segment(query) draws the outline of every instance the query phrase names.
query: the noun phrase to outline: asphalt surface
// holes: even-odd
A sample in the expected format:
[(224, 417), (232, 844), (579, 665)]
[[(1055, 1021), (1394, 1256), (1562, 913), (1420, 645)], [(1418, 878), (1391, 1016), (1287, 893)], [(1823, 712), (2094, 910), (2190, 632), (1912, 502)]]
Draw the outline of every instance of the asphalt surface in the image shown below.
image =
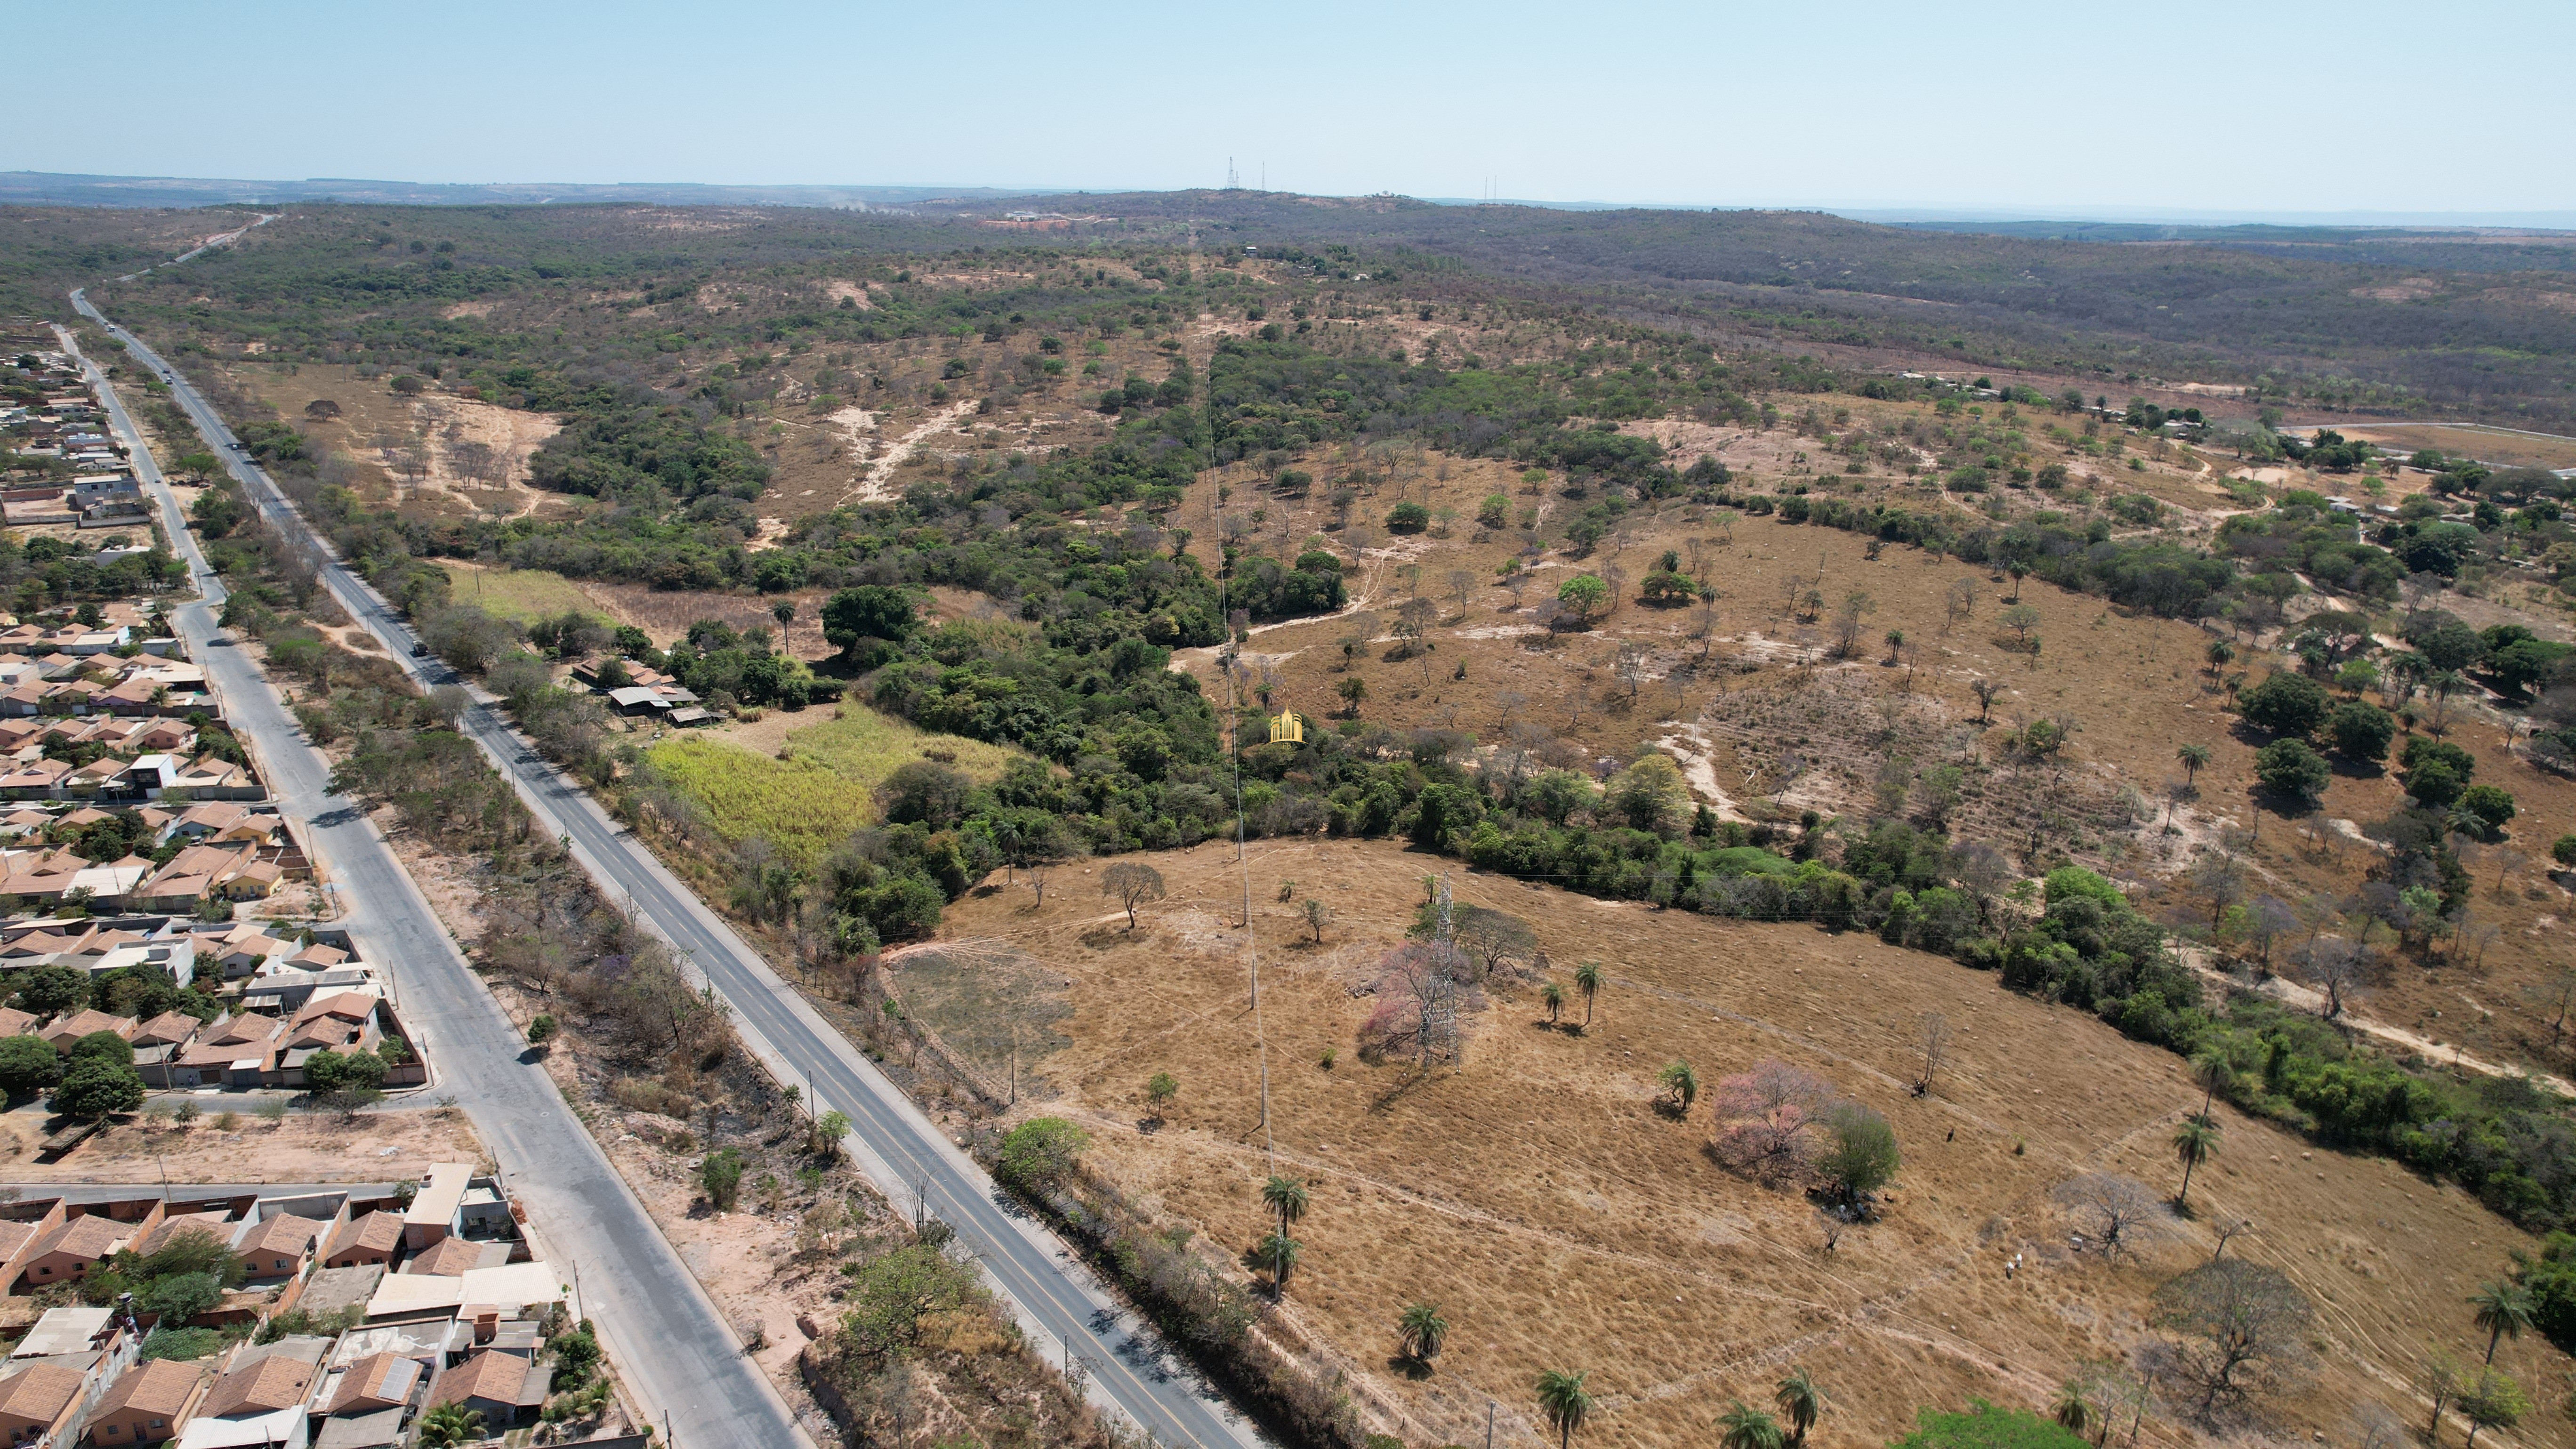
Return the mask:
[[(518, 1030), (483, 986), (360, 804), (330, 791), (328, 767), (249, 656), (216, 627), (225, 593), (181, 519), (178, 505), (121, 401), (92, 365), (91, 371), (142, 481), (155, 492), (172, 545), (186, 561), (202, 598), (175, 611), (177, 626), (223, 704), (226, 720), (248, 738), (268, 786), (284, 812), (301, 821), (367, 960), (388, 965), (398, 1011), (422, 1044), (441, 1092), (453, 1095), (499, 1163), (512, 1194), (526, 1203), (548, 1258), (580, 1285), (583, 1309), (602, 1329), (630, 1390), (682, 1449), (741, 1444), (811, 1445), (787, 1406), (538, 1063), (526, 1058)], [(210, 440), (231, 438), (211, 409), (190, 389), (173, 391)], [(76, 292), (82, 312), (104, 322)]]
[[(1060, 1240), (1020, 1209), (886, 1077), (773, 972), (764, 959), (597, 806), (587, 793), (542, 759), (479, 692), (460, 723), (612, 899), (629, 902), (641, 919), (680, 952), (730, 1006), (745, 1045), (784, 1081), (800, 1083), (815, 1114), (837, 1107), (854, 1123), (849, 1148), (887, 1195), (946, 1221), (1050, 1361), (1082, 1360), (1092, 1400), (1124, 1414), (1164, 1445), (1249, 1446), (1264, 1443), (1254, 1426), (1136, 1316), (1124, 1310)], [(413, 657), (414, 638), (391, 606), (340, 562), (261, 471), (233, 446), (233, 434), (186, 379), (74, 293), (75, 304), (163, 378), (266, 518), (287, 537), (311, 540), (333, 595), (425, 685), (465, 683), (436, 660)], [(399, 884), (345, 882), (352, 893), (415, 895), (406, 876)], [(458, 960), (457, 985), (478, 997), (485, 1020), (499, 1014)], [(465, 1026), (469, 1014), (463, 1002), (439, 1002), (448, 1021)], [(495, 1056), (517, 1040), (505, 1031), (491, 1039)]]

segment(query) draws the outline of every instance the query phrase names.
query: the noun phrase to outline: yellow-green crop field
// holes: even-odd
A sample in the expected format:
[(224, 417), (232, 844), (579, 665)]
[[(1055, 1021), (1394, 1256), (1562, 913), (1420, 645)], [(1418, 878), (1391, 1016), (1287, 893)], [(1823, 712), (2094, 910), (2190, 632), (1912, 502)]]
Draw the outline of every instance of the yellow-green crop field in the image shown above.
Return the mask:
[(683, 735), (651, 747), (649, 760), (674, 786), (699, 804), (728, 847), (761, 836), (801, 868), (816, 865), (841, 841), (876, 818), (875, 789), (897, 768), (934, 750), (953, 755), (951, 766), (980, 783), (996, 779), (1016, 752), (999, 746), (928, 732), (855, 703), (838, 705), (838, 717), (795, 730), (787, 736), (787, 759), (774, 758), (717, 737)]

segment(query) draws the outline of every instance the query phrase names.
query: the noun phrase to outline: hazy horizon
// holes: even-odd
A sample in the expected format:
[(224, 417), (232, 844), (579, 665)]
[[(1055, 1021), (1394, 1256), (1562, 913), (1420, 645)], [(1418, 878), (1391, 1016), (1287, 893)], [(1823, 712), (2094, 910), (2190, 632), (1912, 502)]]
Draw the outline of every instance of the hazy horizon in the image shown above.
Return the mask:
[[(396, 178), (416, 184), (610, 184), (640, 177), (726, 177), (714, 185), (985, 186), (1011, 190), (1156, 191), (1222, 186), (1230, 157), (1243, 186), (1311, 194), (1908, 212), (1997, 217), (2183, 220), (2371, 215), (2466, 219), (2576, 213), (2576, 159), (2560, 143), (2555, 59), (2576, 50), (2576, 8), (2477, 0), (2436, 28), (2391, 3), (2169, 6), (2147, 27), (2129, 12), (2079, 12), (2019, 26), (1874, 0), (1837, 12), (1830, 27), (1768, 8), (1623, 3), (1576, 13), (1528, 5), (1386, 9), (1327, 2), (1289, 16), (1143, 5), (1107, 14), (1004, 4), (963, 30), (944, 12), (766, 3), (735, 6), (720, 29), (663, 0), (602, 14), (466, 0), (430, 16), (285, 0), (250, 11), (167, 10), (114, 0), (102, 7), (31, 11), (12, 21), (21, 54), (70, 58), (135, 103), (89, 108), (76, 126), (20, 127), (0, 143), (0, 170), (165, 178)], [(2318, 39), (2402, 33), (2415, 74), (2478, 79), (2475, 109), (2351, 102), (2367, 83)]]

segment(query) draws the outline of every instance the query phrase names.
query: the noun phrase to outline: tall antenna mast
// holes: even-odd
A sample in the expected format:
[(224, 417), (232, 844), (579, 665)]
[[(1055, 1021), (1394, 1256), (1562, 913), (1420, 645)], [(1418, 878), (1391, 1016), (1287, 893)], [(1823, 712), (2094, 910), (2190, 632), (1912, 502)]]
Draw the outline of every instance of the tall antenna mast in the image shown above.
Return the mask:
[(1230, 156), (1228, 160), (1226, 176), (1226, 190), (1231, 191), (1238, 189), (1238, 178), (1234, 159)]

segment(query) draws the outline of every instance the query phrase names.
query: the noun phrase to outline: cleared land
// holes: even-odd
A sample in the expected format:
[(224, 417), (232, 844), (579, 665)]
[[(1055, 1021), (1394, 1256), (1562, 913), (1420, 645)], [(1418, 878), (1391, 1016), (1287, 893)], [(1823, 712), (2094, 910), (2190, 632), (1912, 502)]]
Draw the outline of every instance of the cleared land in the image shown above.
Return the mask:
[[(1797, 926), (1742, 925), (1577, 897), (1479, 875), (1387, 843), (1255, 843), (1249, 859), (1278, 1169), (1306, 1177), (1314, 1194), (1282, 1331), (1327, 1345), (1368, 1401), (1405, 1424), (1410, 1443), (1477, 1442), (1488, 1397), (1502, 1404), (1500, 1443), (1539, 1442), (1527, 1385), (1545, 1367), (1589, 1369), (1604, 1410), (1584, 1438), (1599, 1445), (1707, 1445), (1717, 1413), (1802, 1363), (1835, 1395), (1824, 1443), (1881, 1443), (1908, 1425), (1916, 1406), (1987, 1398), (2041, 1409), (2083, 1359), (2124, 1355), (2144, 1339), (2145, 1297), (2160, 1280), (2209, 1256), (2209, 1223), (2243, 1214), (2257, 1226), (2227, 1249), (2284, 1270), (2318, 1301), (2319, 1371), (2277, 1404), (2283, 1436), (2349, 1438), (2355, 1406), (2379, 1402), (2421, 1421), (2406, 1384), (2427, 1344), (2475, 1353), (2464, 1297), (2531, 1241), (2452, 1188), (2419, 1181), (2385, 1160), (2335, 1155), (2219, 1107), (2225, 1149), (2192, 1185), (2198, 1215), (2120, 1267), (2074, 1251), (2050, 1189), (2083, 1170), (2127, 1171), (2169, 1194), (2176, 1176), (2166, 1138), (2198, 1098), (2176, 1058), (1944, 960)], [(1096, 1135), (1091, 1161), (1231, 1263), (1265, 1232), (1259, 1038), (1249, 1006), (1242, 878), (1227, 844), (1151, 856), (1172, 889), (1131, 934), (1087, 871), (1060, 872), (1040, 909), (1026, 888), (981, 891), (953, 909), (943, 939), (1020, 949), (1062, 973), (1060, 1051), (1023, 1046), (1022, 1083), (1057, 1095), (1019, 1111), (1073, 1116)], [(1413, 915), (1422, 873), (1446, 869), (1460, 900), (1518, 914), (1533, 926), (1561, 985), (1579, 960), (1600, 960), (1608, 978), (1588, 1032), (1552, 1030), (1532, 988), (1501, 989), (1474, 1020), (1463, 1072), (1361, 1063), (1353, 1035), (1374, 1004), (1353, 989)], [(1708, 1099), (1680, 1122), (1654, 1110), (1655, 1072), (1675, 1058), (1694, 1062), (1705, 1083), (1774, 1058), (1816, 1071), (1892, 1119), (1907, 1155), (1885, 1220), (1848, 1230), (1829, 1252), (1806, 1199), (1745, 1181), (1711, 1161)], [(1394, 1363), (1396, 1314), (1412, 1300), (1437, 1301), (1455, 1327), (1435, 1372), (1417, 1380)], [(1941, 1011), (1958, 1033), (1936, 1092), (1910, 1097), (1915, 1020)], [(2497, 1356), (2528, 1384), (2562, 1381), (2570, 1361), (2531, 1337)], [(1181, 1087), (1159, 1130), (1146, 1131), (1145, 1080), (1163, 1071)], [(1316, 947), (1298, 911), (1308, 895), (1328, 903), (1335, 918)]]

